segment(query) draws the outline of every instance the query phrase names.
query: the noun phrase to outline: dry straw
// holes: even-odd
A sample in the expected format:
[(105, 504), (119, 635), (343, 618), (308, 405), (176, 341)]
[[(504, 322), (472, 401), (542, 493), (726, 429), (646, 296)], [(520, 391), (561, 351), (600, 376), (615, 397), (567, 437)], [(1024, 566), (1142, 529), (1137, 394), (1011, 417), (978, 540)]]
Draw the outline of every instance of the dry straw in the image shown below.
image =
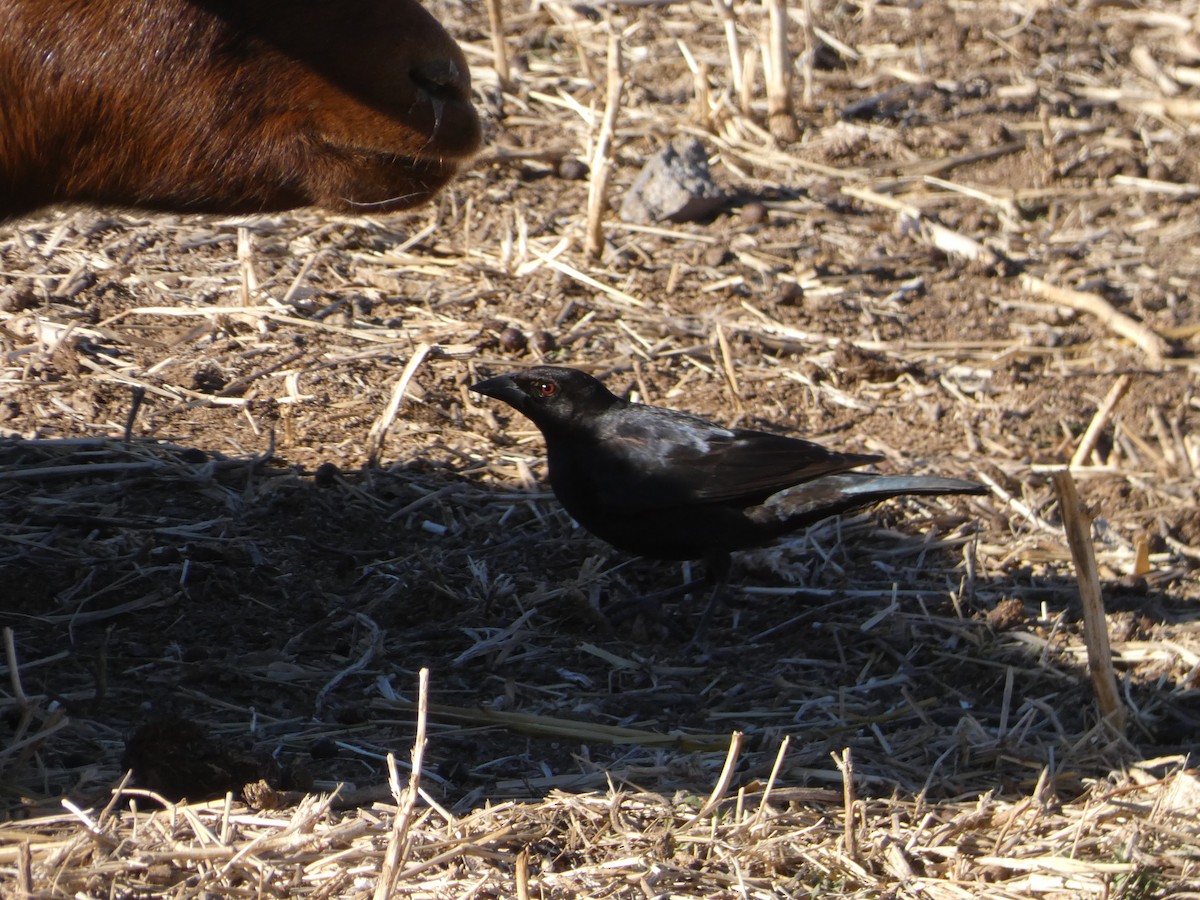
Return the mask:
[[(576, 4), (503, 5), (495, 26), (483, 6), (434, 3), (487, 86), (507, 54), (515, 83), (481, 99), (490, 145), (448, 194), (406, 217), (350, 220), (308, 212), (230, 221), (57, 210), (0, 229), (0, 622), (5, 628), (0, 694), (0, 893), (32, 897), (922, 897), (1185, 897), (1199, 892), (1200, 788), (1194, 768), (1199, 540), (1195, 526), (1200, 455), (1195, 277), (1195, 3), (1095, 4), (1077, 10), (1032, 3), (795, 5), (775, 18), (811, 98), (799, 142), (779, 144), (757, 66), (770, 13), (756, 2), (625, 3), (621, 30)], [(533, 428), (467, 393), (473, 379), (544, 360), (588, 367), (617, 390), (728, 422), (795, 432), (884, 458), (879, 469), (973, 477), (992, 489), (984, 498), (898, 502), (739, 557), (736, 604), (714, 615), (711, 644), (690, 648), (653, 622), (606, 622), (609, 601), (681, 581), (677, 566), (634, 561), (575, 529), (544, 485), (544, 448)], [(121, 759), (130, 732), (164, 707), (201, 732), (218, 761), (258, 754), (293, 778), (188, 803), (126, 778)], [(600, 217), (653, 151), (680, 132), (701, 136), (733, 204), (710, 222), (633, 227)], [(594, 156), (609, 117), (607, 187), (596, 195), (568, 163)], [(214, 756), (176, 748), (164, 757), (209, 768)], [(1067, 467), (1078, 502), (1054, 488)]]

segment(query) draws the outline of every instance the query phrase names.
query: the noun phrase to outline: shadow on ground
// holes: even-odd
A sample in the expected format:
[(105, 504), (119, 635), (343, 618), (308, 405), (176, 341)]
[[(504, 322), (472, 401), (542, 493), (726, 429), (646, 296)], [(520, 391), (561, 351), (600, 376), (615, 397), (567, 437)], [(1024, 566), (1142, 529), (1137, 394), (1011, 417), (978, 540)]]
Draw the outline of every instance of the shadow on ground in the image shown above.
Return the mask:
[(345, 474), (330, 466), (306, 473), (266, 457), (234, 459), (162, 443), (15, 439), (0, 445), (0, 577), (4, 598), (0, 620), (13, 637), (0, 698), (0, 764), (5, 815), (56, 805), (58, 795), (102, 801), (129, 764), (144, 787), (194, 800), (264, 779), (277, 789), (371, 791), (386, 782), (385, 753), (405, 759), (412, 741), (417, 671), (432, 670), (431, 740), (425, 777), (446, 805), (467, 808), (481, 799), (603, 787), (609, 775), (646, 789), (708, 791), (735, 729), (747, 735), (737, 777), (742, 784), (767, 778), (784, 736), (791, 738), (781, 775), (789, 785), (836, 786), (841, 778), (829, 755), (852, 747), (862, 790), (952, 797), (989, 790), (1028, 789), (1047, 771), (1056, 789), (1067, 795), (1126, 760), (1188, 751), (1200, 734), (1200, 711), (1187, 652), (1156, 640), (1162, 625), (1196, 621), (1194, 606), (1175, 596), (1169, 577), (1106, 584), (1114, 644), (1133, 714), (1127, 741), (1100, 724), (1091, 700), (1072, 579), (1020, 570), (972, 578), (974, 518), (967, 503), (901, 503), (822, 527), (778, 550), (747, 555), (734, 577), (743, 586), (698, 647), (676, 636), (696, 622), (696, 604), (673, 611), (678, 628), (635, 619), (612, 624), (597, 610), (612, 598), (668, 585), (679, 567), (628, 559), (572, 527), (548, 493), (496, 492), (461, 471), (427, 465)]

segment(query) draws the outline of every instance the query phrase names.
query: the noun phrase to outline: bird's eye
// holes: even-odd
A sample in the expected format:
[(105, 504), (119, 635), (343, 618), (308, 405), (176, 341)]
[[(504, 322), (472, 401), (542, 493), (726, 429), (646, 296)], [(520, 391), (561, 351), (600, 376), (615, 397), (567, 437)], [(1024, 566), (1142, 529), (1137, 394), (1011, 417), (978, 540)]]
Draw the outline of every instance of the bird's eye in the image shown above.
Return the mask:
[(557, 393), (558, 387), (554, 382), (548, 381), (543, 381), (536, 383), (535, 388), (540, 395), (544, 397), (549, 397), (553, 396)]

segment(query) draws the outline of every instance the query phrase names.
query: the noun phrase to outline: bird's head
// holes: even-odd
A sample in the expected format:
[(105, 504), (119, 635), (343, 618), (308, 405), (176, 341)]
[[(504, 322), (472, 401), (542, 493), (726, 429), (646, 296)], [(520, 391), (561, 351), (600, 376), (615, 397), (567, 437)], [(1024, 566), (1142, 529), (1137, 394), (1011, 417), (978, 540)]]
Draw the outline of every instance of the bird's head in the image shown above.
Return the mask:
[(599, 380), (584, 372), (566, 367), (540, 366), (485, 380), (472, 386), (472, 391), (504, 401), (528, 417), (544, 432), (588, 421), (591, 417), (621, 402)]

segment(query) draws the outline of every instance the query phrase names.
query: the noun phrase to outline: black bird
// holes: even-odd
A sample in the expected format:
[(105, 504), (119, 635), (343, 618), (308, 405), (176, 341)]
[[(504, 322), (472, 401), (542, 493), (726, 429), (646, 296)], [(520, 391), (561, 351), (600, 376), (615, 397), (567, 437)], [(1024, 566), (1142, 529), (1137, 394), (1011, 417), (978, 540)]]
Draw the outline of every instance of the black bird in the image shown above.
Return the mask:
[[(550, 482), (559, 501), (580, 525), (614, 546), (640, 556), (671, 560), (705, 559), (707, 582), (717, 585), (713, 604), (728, 575), (731, 552), (755, 547), (824, 518), (901, 495), (979, 494), (987, 489), (971, 481), (927, 476), (891, 476), (847, 471), (882, 459), (877, 456), (833, 451), (808, 441), (752, 430), (726, 428), (682, 411), (628, 402), (612, 394), (596, 377), (565, 367), (541, 366), (479, 382), (470, 390), (502, 400), (532, 420), (546, 441)], [(696, 586), (694, 582), (670, 593), (675, 594)]]

